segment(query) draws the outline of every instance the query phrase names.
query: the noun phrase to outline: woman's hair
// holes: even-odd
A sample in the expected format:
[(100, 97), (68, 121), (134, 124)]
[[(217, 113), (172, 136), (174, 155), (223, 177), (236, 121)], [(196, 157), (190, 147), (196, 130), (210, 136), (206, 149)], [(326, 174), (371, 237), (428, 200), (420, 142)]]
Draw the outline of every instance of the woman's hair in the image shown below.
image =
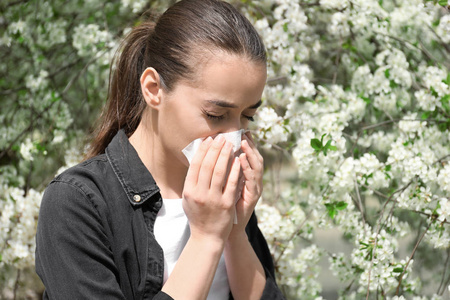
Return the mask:
[(230, 54), (243, 56), (253, 62), (266, 63), (266, 54), (263, 42), (253, 26), (238, 10), (228, 3), (217, 0), (182, 0), (172, 6), (160, 16), (156, 23), (148, 20), (133, 28), (121, 43), (113, 61), (111, 65), (107, 103), (92, 141), (87, 158), (103, 153), (108, 145), (119, 129), (123, 129), (128, 137), (136, 130), (146, 105), (141, 92), (140, 78), (144, 70), (148, 67), (152, 67), (160, 74), (161, 86), (166, 92), (170, 92), (179, 80), (194, 81), (194, 69), (207, 54), (218, 50)]

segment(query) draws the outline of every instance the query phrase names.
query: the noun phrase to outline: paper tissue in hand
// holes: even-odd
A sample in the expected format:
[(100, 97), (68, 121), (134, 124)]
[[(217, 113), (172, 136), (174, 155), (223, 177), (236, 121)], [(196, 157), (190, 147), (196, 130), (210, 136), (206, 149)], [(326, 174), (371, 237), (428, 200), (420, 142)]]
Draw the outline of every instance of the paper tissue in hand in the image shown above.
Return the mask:
[[(238, 156), (242, 153), (240, 149), (241, 147), (241, 142), (242, 136), (246, 130), (242, 129), (237, 131), (218, 134), (223, 136), (227, 141), (233, 144), (234, 157)], [(205, 138), (200, 138), (193, 141), (187, 146), (182, 150), (183, 153), (189, 162), (191, 162), (195, 154), (199, 148), (204, 139)], [(239, 178), (239, 185), (237, 189), (236, 199), (236, 203), (240, 198), (244, 184), (244, 179), (242, 169)], [(230, 164), (227, 171), (227, 177), (231, 168), (231, 164)], [(237, 224), (237, 215), (235, 215), (234, 224)]]

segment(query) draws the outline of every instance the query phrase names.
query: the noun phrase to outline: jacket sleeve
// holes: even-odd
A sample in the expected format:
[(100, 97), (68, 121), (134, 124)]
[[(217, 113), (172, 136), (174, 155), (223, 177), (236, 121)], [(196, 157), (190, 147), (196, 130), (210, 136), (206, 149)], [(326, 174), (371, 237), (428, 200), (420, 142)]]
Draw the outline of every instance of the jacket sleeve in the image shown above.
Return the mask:
[[(44, 293), (43, 299), (125, 299), (118, 281), (119, 273), (113, 259), (112, 251), (99, 214), (93, 203), (81, 188), (71, 183), (54, 181), (46, 188), (41, 205), (36, 236), (36, 271), (43, 282), (46, 289)], [(173, 299), (161, 291), (153, 299), (168, 300)]]
[(261, 300), (278, 300), (285, 299), (281, 291), (276, 284), (274, 266), (272, 257), (266, 241), (262, 233), (257, 225), (257, 219), (254, 211), (247, 225), (246, 230), (250, 242), (263, 267), (265, 271), (266, 279), (266, 283)]

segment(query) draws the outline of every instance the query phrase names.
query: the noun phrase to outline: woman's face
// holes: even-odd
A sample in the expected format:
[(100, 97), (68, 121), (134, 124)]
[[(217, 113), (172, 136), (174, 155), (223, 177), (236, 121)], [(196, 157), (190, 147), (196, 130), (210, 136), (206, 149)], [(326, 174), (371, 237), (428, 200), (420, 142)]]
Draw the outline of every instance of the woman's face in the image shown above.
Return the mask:
[(254, 116), (258, 107), (261, 103), (261, 97), (266, 81), (266, 68), (264, 64), (252, 62), (245, 58), (228, 54), (220, 54), (209, 59), (206, 64), (201, 66), (197, 71), (195, 83), (184, 81), (178, 82), (170, 93), (162, 93), (161, 103), (158, 110), (158, 130), (160, 141), (164, 151), (169, 151), (187, 166), (188, 163), (181, 150), (194, 140), (198, 138), (204, 138), (222, 133), (246, 129)]

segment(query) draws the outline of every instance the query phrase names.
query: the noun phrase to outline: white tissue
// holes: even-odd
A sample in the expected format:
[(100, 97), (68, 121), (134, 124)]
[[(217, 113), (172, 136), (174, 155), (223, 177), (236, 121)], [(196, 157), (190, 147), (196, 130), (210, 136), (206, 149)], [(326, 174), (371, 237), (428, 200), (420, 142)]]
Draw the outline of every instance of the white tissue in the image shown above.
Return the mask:
[[(233, 144), (233, 148), (234, 156), (236, 157), (240, 155), (241, 142), (242, 136), (246, 131), (243, 129), (237, 131), (218, 134), (223, 136), (227, 141)], [(201, 144), (205, 138), (198, 138), (185, 147), (182, 151), (190, 164), (195, 154), (198, 150)], [(239, 185), (237, 189), (237, 194), (235, 202), (239, 201), (244, 185), (244, 180), (242, 170), (241, 170), (239, 178)], [(234, 220), (234, 224), (237, 224), (237, 215), (235, 214)], [(227, 171), (227, 176), (228, 176), (231, 166), (231, 164)]]
[[(242, 129), (237, 131), (218, 134), (219, 135), (223, 136), (227, 141), (233, 144), (233, 152), (235, 153), (240, 150), (241, 144), (242, 134), (244, 133), (244, 129)], [(190, 163), (201, 144), (205, 138), (198, 138), (185, 147), (182, 151)]]

